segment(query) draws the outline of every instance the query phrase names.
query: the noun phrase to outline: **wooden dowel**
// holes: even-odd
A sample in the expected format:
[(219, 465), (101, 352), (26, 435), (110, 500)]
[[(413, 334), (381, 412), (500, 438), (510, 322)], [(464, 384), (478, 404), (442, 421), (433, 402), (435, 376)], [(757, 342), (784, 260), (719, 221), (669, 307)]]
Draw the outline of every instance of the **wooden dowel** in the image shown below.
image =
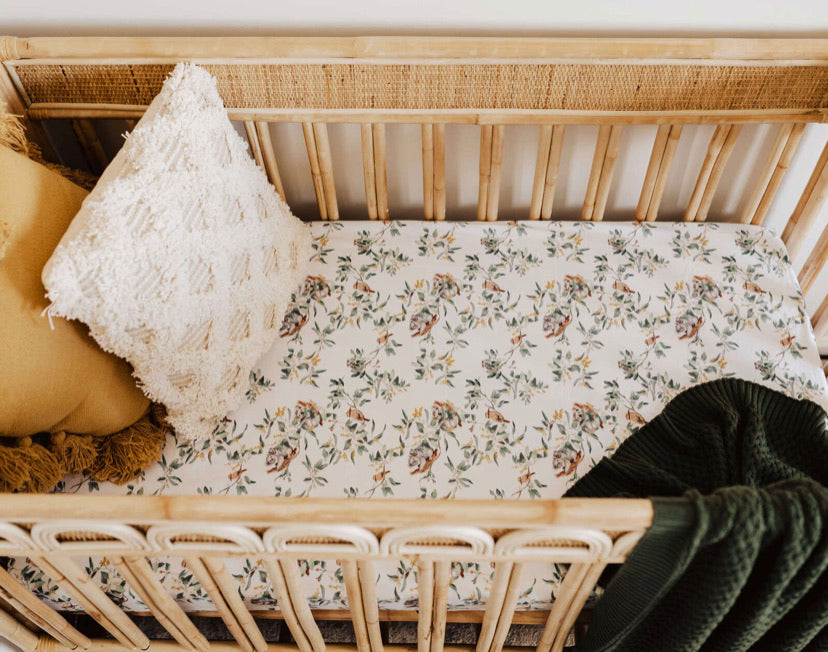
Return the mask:
[(743, 210), (740, 216), (740, 223), (745, 224), (752, 223), (754, 216), (781, 156), (793, 129), (794, 124), (780, 124), (772, 149), (761, 170), (750, 192), (747, 196)]
[(503, 153), (505, 125), (494, 125), (492, 135), (491, 171), (488, 190), (486, 219), (489, 221), (497, 221), (502, 171)]
[[(176, 601), (165, 589), (145, 558), (126, 558), (119, 566), (119, 572), (126, 571), (132, 575), (134, 582), (127, 580), (136, 591), (142, 590), (149, 601), (154, 604), (154, 609), (147, 605), (156, 614), (161, 611), (174, 625), (196, 650), (209, 650), (209, 644), (207, 640), (194, 624)], [(141, 600), (147, 601), (142, 595)]]
[(124, 645), (142, 650), (149, 646), (149, 640), (138, 628), (127, 615), (118, 608), (101, 589), (72, 559), (61, 555), (51, 555), (48, 559), (40, 557), (33, 561), (75, 600), (87, 615), (94, 619)]
[(0, 566), (0, 595), (15, 608), (38, 625), (70, 647), (89, 648), (91, 640), (68, 623), (63, 616), (40, 600)]
[(605, 562), (598, 562), (590, 565), (587, 570), (581, 583), (572, 599), (568, 609), (560, 624), (555, 641), (552, 646), (551, 652), (563, 652), (564, 647), (569, 634), (574, 625), (577, 618), (603, 572), (607, 565)]
[(431, 652), (433, 602), (434, 598), (434, 563), (420, 558), (417, 562), (418, 578), (418, 652)]
[(159, 607), (152, 592), (146, 589), (133, 573), (128, 565), (121, 558), (113, 558), (112, 562), (121, 576), (144, 604), (155, 619), (169, 634), (185, 648), (189, 650), (197, 649), (171, 618), (167, 614), (164, 609)]
[(0, 597), (13, 609), (21, 616), (54, 639), (60, 644), (70, 649), (82, 649), (73, 641), (68, 639), (52, 627), (49, 623), (45, 621), (37, 614), (29, 609), (24, 605), (13, 598), (9, 598), (5, 592), (0, 591)]
[(486, 605), (486, 609), (476, 647), (476, 652), (489, 652), (492, 643), (506, 593), (512, 571), (513, 563), (506, 561), (496, 562), (494, 574)]
[(445, 640), (448, 591), (451, 578), (451, 561), (439, 560), (434, 563), (434, 596), (431, 643), (431, 652), (442, 652)]
[(689, 222), (695, 221), (704, 192), (709, 180), (715, 163), (723, 146), (731, 127), (730, 123), (717, 126), (713, 133), (692, 194), (691, 199), (685, 212), (684, 221)]
[(545, 183), (550, 151), (552, 135), (552, 125), (541, 125), (538, 145), (532, 194), (530, 204), (529, 219), (534, 220), (540, 219)]
[(803, 265), (798, 275), (801, 289), (804, 295), (808, 293), (828, 260), (828, 224), (827, 222), (820, 236)]
[[(826, 294), (817, 310), (812, 317), (812, 325), (817, 342), (828, 335), (828, 294)], [(828, 361), (823, 369), (828, 372)]]
[(211, 574), (203, 562), (198, 557), (188, 557), (184, 559), (185, 566), (190, 570), (201, 587), (208, 595), (212, 603), (228, 630), (242, 650), (249, 652), (254, 651), (254, 645), (247, 635), (236, 614), (228, 604), (222, 592), (214, 580)]
[(339, 220), (339, 215), (335, 189), (333, 167), (327, 128), (326, 123), (313, 123), (313, 130), (316, 143), (320, 172), (321, 174), (327, 211), (328, 220)]
[(795, 123), (787, 140), (785, 146), (777, 164), (774, 169), (761, 200), (752, 218), (751, 223), (755, 225), (760, 225), (764, 223), (764, 220), (795, 153), (804, 131), (805, 123)]
[(827, 141), (802, 194), (782, 234), (782, 239), (785, 243), (792, 261), (796, 259), (828, 195), (828, 143)]
[(296, 559), (287, 559), (281, 565), (282, 570), (289, 597), (296, 616), (314, 652), (324, 652), (325, 648), (324, 640), (314, 618), (301, 585), (301, 578)]
[(602, 221), (606, 206), (609, 192), (611, 185), (618, 153), (620, 139), (623, 128), (623, 126), (611, 126), (610, 138), (607, 147), (605, 158), (601, 169), (601, 173), (595, 200), (595, 205), (592, 214), (592, 221)]
[(0, 608), (0, 636), (8, 640), (26, 652), (35, 652), (39, 641), (38, 636), (30, 631), (5, 611)]
[(479, 159), (479, 183), (478, 204), (477, 219), (480, 221), (485, 221), (487, 216), (488, 196), (491, 175), (493, 127), (492, 125), (485, 125), (481, 127), (481, 135)]
[(546, 220), (551, 219), (551, 214), (560, 165), (565, 129), (565, 125), (554, 125), (553, 130), (548, 164), (546, 176), (541, 214), (541, 219)]
[(265, 169), (263, 157), (255, 125), (253, 121), (244, 121), (243, 124), (252, 156), (259, 167)]
[(377, 200), (375, 176), (374, 150), (372, 125), (364, 123), (361, 127), (361, 136), (363, 160), (363, 173), (366, 196), (367, 211), (370, 219), (377, 220)]
[(651, 222), (656, 220), (660, 205), (666, 185), (669, 172), (678, 144), (682, 130), (682, 125), (673, 125), (671, 128), (655, 184), (646, 217), (646, 220)]
[(374, 161), (375, 169), (375, 183), (377, 199), (377, 212), (379, 220), (385, 220), (389, 219), (387, 175), (386, 132), (385, 124), (378, 123), (372, 126), (373, 134)]
[(303, 122), (302, 125), (309, 161), (315, 193), (320, 214), (320, 219), (327, 220), (328, 218), (327, 206), (325, 198), (325, 192), (322, 180), (315, 136), (314, 133), (313, 124), (308, 122)]
[(603, 166), (613, 129), (613, 125), (600, 125), (595, 149), (581, 216), (581, 221), (588, 221), (592, 220), (599, 184), (601, 178)]
[(433, 134), (433, 124), (421, 124), (422, 153), (423, 175), (423, 190), (424, 216), (426, 220), (432, 220), (434, 217), (434, 157)]
[(109, 161), (105, 151), (98, 137), (93, 124), (90, 119), (81, 118), (72, 121), (73, 130), (82, 149), (92, 172), (99, 176), (107, 166)]
[(513, 567), (508, 587), (503, 603), (493, 643), (491, 648), (491, 652), (501, 652), (507, 638), (516, 606), (520, 595), (523, 578), (526, 568), (526, 564), (522, 563), (516, 563)]
[(205, 557), (201, 560), (221, 592), (228, 606), (233, 613), (248, 639), (258, 652), (266, 652), (267, 644), (252, 616), (243, 601), (233, 580), (222, 561), (216, 557)]
[(671, 128), (671, 124), (658, 126), (641, 193), (635, 214), (635, 221), (644, 221), (646, 218), (661, 163)]
[(705, 221), (715, 193), (727, 162), (734, 148), (742, 127), (741, 125), (732, 125), (714, 165), (695, 217), (695, 221)]
[(383, 645), (381, 631), (379, 624), (379, 611), (376, 590), (377, 576), (374, 562), (370, 560), (359, 560), (358, 566), (365, 618), (372, 652), (383, 652)]
[(282, 199), (286, 202), (286, 196), (277, 163), (270, 133), (269, 123), (261, 121), (255, 121), (255, 128), (262, 157), (265, 169), (269, 179)]
[[(290, 598), (282, 569), (281, 563), (271, 558), (266, 558), (264, 561), (268, 576), (286, 625), (294, 639), (300, 652), (312, 652), (311, 645), (297, 617)], [(294, 560), (289, 560), (292, 564)]]
[(366, 625), (363, 605), (363, 601), (356, 561), (352, 560), (341, 560), (341, 565), (351, 618), (354, 629), (358, 652), (371, 652), (371, 648)]
[(446, 127), (445, 123), (434, 123), (433, 128), (434, 166), (434, 219), (438, 221), (445, 221), (446, 213), (446, 156), (445, 133)]
[(573, 600), (590, 567), (588, 564), (571, 564), (565, 576), (560, 585), (540, 639), (536, 652), (549, 652), (557, 637), (562, 623)]

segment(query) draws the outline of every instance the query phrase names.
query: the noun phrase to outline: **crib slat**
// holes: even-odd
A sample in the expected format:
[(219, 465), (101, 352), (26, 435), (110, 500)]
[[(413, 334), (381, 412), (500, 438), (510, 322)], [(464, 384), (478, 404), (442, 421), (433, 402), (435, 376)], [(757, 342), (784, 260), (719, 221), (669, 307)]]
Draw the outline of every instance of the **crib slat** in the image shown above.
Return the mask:
[(71, 121), (73, 130), (93, 173), (99, 176), (107, 166), (109, 161), (105, 151), (97, 135), (94, 125), (90, 119), (80, 118)]
[(333, 168), (327, 127), (327, 123), (313, 123), (313, 129), (316, 145), (320, 170), (324, 192), (328, 218), (330, 220), (339, 220), (339, 215), (335, 189)]
[(202, 560), (196, 557), (189, 557), (185, 559), (186, 566), (192, 571), (195, 578), (207, 594), (231, 634), (241, 648), (247, 652), (252, 652), (255, 648), (254, 644), (248, 637), (242, 625), (238, 620), (237, 615), (227, 602), (222, 592)]
[(184, 640), (181, 639), (168, 629), (171, 635), (184, 645), (199, 650), (206, 650), (210, 647), (208, 641), (193, 623), (177, 602), (170, 595), (150, 568), (148, 561), (144, 558), (120, 559), (120, 564), (116, 563), (120, 572), (165, 628), (168, 627), (159, 619), (159, 614), (163, 615), (180, 633)]
[(313, 183), (321, 220), (328, 220), (328, 215), (324, 187), (322, 181), (315, 137), (312, 123), (307, 122), (303, 122), (302, 125)]
[(376, 189), (378, 219), (387, 220), (389, 216), (387, 185), (386, 129), (384, 124), (379, 123), (372, 126), (373, 134), (374, 162), (375, 185)]
[(361, 125), (361, 133), (363, 160), (363, 172), (366, 196), (366, 200), (368, 213), (371, 220), (377, 220), (377, 201), (375, 176), (374, 150), (372, 124), (366, 123)]
[(795, 123), (791, 132), (786, 141), (785, 146), (772, 174), (759, 204), (751, 220), (752, 225), (763, 225), (766, 215), (791, 162), (796, 151), (805, 127), (805, 123)]
[(485, 221), (487, 218), (488, 197), (491, 173), (491, 164), (493, 129), (493, 125), (483, 125), (481, 128), (481, 136), (479, 160), (479, 182), (478, 205), (477, 217), (478, 221)]
[(606, 153), (601, 170), (600, 178), (596, 194), (595, 205), (592, 214), (592, 221), (602, 221), (612, 180), (614, 172), (622, 130), (622, 126), (612, 125), (610, 133), (610, 138), (607, 147)]
[(434, 580), (434, 595), (432, 629), (431, 642), (431, 652), (443, 652), (445, 638), (447, 609), (448, 590), (451, 578), (451, 561), (440, 560), (435, 563)]
[(712, 169), (695, 217), (695, 221), (705, 221), (715, 193), (728, 160), (734, 148), (742, 127), (739, 123), (731, 126), (729, 131)]
[(289, 596), (281, 565), (278, 561), (267, 557), (264, 562), (270, 582), (275, 594), (284, 621), (295, 641), (300, 652), (311, 652), (311, 645), (298, 620)]
[(0, 608), (0, 635), (8, 640), (26, 652), (35, 652), (39, 642), (39, 637), (30, 631), (11, 616), (4, 610)]
[(574, 598), (589, 569), (589, 564), (571, 564), (561, 584), (543, 630), (536, 652), (549, 652), (558, 635), (561, 625)]
[[(812, 322), (815, 338), (819, 340), (828, 335), (828, 294), (826, 294), (817, 310), (812, 317)], [(824, 370), (828, 376), (828, 362), (825, 363)]]
[(47, 558), (36, 558), (34, 562), (77, 602), (86, 614), (94, 619), (124, 645), (141, 649), (146, 649), (150, 641), (137, 627), (127, 615), (118, 608), (74, 561), (67, 557), (51, 555)]
[(256, 163), (263, 169), (265, 169), (261, 148), (256, 131), (255, 125), (253, 121), (245, 120), (243, 124), (248, 141), (251, 152)]
[(424, 216), (426, 220), (432, 220), (434, 216), (434, 157), (433, 134), (433, 124), (421, 124), (422, 153), (423, 169), (423, 184)]
[(430, 652), (431, 648), (432, 624), (434, 593), (434, 563), (421, 559), (417, 561), (418, 577), (418, 652)]
[(341, 560), (340, 565), (342, 569), (351, 618), (353, 624), (358, 652), (370, 652), (371, 648), (368, 636), (363, 606), (364, 599), (361, 592), (356, 560)]
[(671, 125), (659, 125), (657, 131), (647, 169), (641, 193), (635, 214), (635, 221), (644, 221), (646, 218), (662, 159), (663, 159), (668, 137), (671, 129)]
[(800, 284), (803, 294), (807, 294), (817, 279), (828, 258), (828, 222), (821, 234), (802, 267), (798, 275)]
[(360, 560), (358, 564), (359, 577), (363, 601), (363, 608), (372, 652), (383, 652), (383, 646), (381, 632), (379, 624), (379, 612), (376, 591), (376, 570), (373, 560)]
[(530, 205), (529, 219), (534, 220), (540, 219), (544, 190), (552, 137), (553, 125), (541, 125), (535, 169), (535, 173)]
[(259, 652), (267, 652), (267, 644), (253, 618), (243, 602), (233, 581), (223, 562), (216, 557), (205, 557), (202, 561), (224, 598), (227, 605), (233, 613), (253, 647)]
[(493, 579), (491, 584), (485, 612), (475, 652), (489, 652), (495, 633), (512, 571), (513, 563), (504, 561), (496, 563)]
[(267, 173), (269, 179), (282, 199), (286, 201), (285, 193), (278, 167), (273, 146), (268, 122), (256, 121), (255, 128), (260, 149), (263, 159), (264, 167)]
[(744, 207), (740, 217), (740, 223), (745, 224), (751, 223), (761, 200), (793, 129), (794, 123), (780, 124), (772, 149), (751, 190), (746, 199)]
[(492, 132), (491, 168), (487, 200), (486, 220), (491, 221), (497, 220), (502, 170), (505, 125), (494, 125)]
[(682, 130), (682, 125), (672, 125), (668, 137), (658, 171), (655, 183), (646, 216), (646, 220), (651, 222), (656, 220), (659, 208), (666, 185), (669, 172), (678, 144)]
[(147, 589), (135, 575), (124, 559), (116, 558), (112, 561), (118, 572), (144, 604), (157, 621), (180, 645), (189, 650), (206, 649), (206, 647), (197, 648), (179, 628), (172, 618), (180, 615), (175, 612), (181, 608), (176, 604), (169, 617), (164, 608), (159, 607), (156, 598), (156, 592), (152, 589)]
[(526, 564), (522, 563), (516, 563), (512, 570), (507, 591), (503, 603), (491, 651), (494, 652), (501, 652), (507, 638), (517, 603), (520, 595), (523, 577), (526, 569)]
[(573, 627), (586, 602), (607, 565), (605, 562), (599, 562), (589, 565), (583, 579), (573, 597), (566, 613), (562, 620), (555, 639), (550, 652), (562, 652), (569, 634)]
[(434, 166), (434, 219), (438, 221), (444, 221), (446, 217), (446, 156), (445, 133), (446, 127), (445, 123), (434, 123), (433, 128)]
[(91, 640), (67, 622), (63, 616), (40, 600), (0, 566), (0, 595), (13, 607), (20, 613), (39, 626), (59, 641), (70, 648), (77, 647), (84, 649), (90, 648)]
[(600, 125), (595, 149), (581, 216), (581, 221), (591, 221), (593, 214), (604, 161), (610, 141), (610, 137), (613, 129), (612, 125)]
[(782, 234), (782, 239), (786, 244), (791, 260), (796, 259), (818, 215), (823, 204), (828, 198), (828, 143), (827, 141), (799, 200)]
[(695, 221), (700, 204), (714, 165), (732, 125), (724, 124), (717, 126), (712, 136), (703, 162), (689, 203), (684, 216), (684, 221), (689, 222)]
[(554, 125), (552, 135), (549, 158), (545, 182), (543, 201), (541, 211), (541, 219), (546, 220), (551, 219), (551, 215), (554, 197), (560, 165), (565, 129), (565, 125)]
[(324, 640), (312, 614), (301, 586), (301, 578), (296, 560), (287, 559), (281, 566), (290, 600), (297, 618), (310, 643), (314, 652), (324, 652), (325, 648)]

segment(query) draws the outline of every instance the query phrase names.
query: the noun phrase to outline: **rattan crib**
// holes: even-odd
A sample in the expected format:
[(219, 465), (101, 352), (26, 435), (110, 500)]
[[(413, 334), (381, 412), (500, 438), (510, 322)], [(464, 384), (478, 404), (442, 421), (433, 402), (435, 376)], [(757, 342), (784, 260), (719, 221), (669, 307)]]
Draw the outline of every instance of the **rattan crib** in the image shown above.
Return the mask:
[[(539, 141), (529, 219), (550, 219), (565, 126), (586, 124), (600, 127), (581, 218), (598, 222), (604, 215), (623, 126), (635, 124), (659, 125), (634, 219), (655, 221), (683, 124), (717, 124), (684, 217), (685, 221), (705, 221), (724, 168), (743, 123), (778, 124), (778, 138), (744, 205), (742, 223), (762, 224), (807, 123), (828, 121), (828, 40), (403, 38), (0, 38), (0, 98), (29, 120), (36, 137), (43, 120), (69, 119), (93, 169), (102, 169), (108, 161), (90, 121), (103, 118), (139, 119), (174, 62), (185, 59), (201, 62), (216, 76), (232, 119), (243, 122), (255, 157), (284, 197), (267, 123), (301, 121), (321, 220), (339, 219), (327, 123), (361, 123), (363, 168), (369, 218), (388, 220), (386, 123), (421, 124), (425, 220), (446, 219), (446, 124), (480, 125), (478, 220), (497, 220), (505, 125), (539, 125)], [(301, 652), (322, 652), (326, 647), (314, 620), (338, 616), (311, 610), (299, 587), (295, 559), (325, 556), (340, 560), (359, 652), (383, 650), (380, 621), (412, 619), (407, 612), (380, 612), (375, 595), (374, 561), (402, 557), (415, 559), (419, 572), (418, 651), (443, 650), (446, 621), (482, 622), (477, 652), (500, 651), (512, 622), (546, 623), (538, 651), (560, 650), (606, 564), (621, 564), (653, 517), (646, 500), (466, 501), (348, 500), (346, 513), (341, 500), (205, 496), (147, 497), (37, 496), (5, 495), (0, 502), (0, 555), (30, 557), (115, 638), (91, 640), (0, 569), (0, 634), (25, 650), (104, 649), (236, 649), (262, 652), (289, 647), (267, 643), (236, 590), (221, 559), (253, 556), (263, 560), (280, 607), (265, 614), (284, 620)], [(805, 293), (813, 286), (828, 256), (828, 226), (820, 226), (820, 212), (828, 195), (828, 148), (826, 144), (782, 235), (792, 254), (811, 248), (798, 277)], [(147, 558), (183, 556), (237, 643), (209, 643), (149, 570)], [(72, 557), (105, 553), (174, 641), (152, 641), (95, 585)], [(446, 612), (451, 562), (469, 559), (493, 563), (496, 571), (485, 612)], [(550, 612), (515, 613), (520, 581), (529, 561), (572, 563)], [(828, 329), (828, 297), (811, 318), (818, 335)]]

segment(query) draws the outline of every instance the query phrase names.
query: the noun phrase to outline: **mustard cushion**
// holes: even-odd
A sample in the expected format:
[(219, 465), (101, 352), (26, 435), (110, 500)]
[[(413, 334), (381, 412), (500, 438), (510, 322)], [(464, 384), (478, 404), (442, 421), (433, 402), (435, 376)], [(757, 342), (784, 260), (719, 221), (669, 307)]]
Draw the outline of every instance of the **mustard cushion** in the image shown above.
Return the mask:
[(127, 362), (100, 349), (82, 324), (54, 317), (50, 320), (42, 314), (48, 305), (41, 279), (42, 269), (86, 197), (87, 192), (39, 164), (5, 147), (0, 147), (0, 436), (20, 436), (42, 432), (64, 431), (83, 434), (103, 435), (120, 431), (142, 417), (150, 403), (137, 386)]

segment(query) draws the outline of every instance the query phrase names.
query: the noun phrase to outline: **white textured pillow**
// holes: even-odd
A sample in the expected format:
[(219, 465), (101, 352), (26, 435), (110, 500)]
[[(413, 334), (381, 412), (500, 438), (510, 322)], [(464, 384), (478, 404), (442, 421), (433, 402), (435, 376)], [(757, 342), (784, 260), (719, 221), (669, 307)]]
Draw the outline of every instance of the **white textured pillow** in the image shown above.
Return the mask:
[(245, 143), (231, 125), (211, 74), (193, 64), (179, 64), (87, 199), (43, 270), (42, 279), (52, 303), (50, 313), (87, 323), (94, 338), (105, 349), (129, 361), (147, 396), (166, 405), (170, 422), (179, 434), (194, 439), (209, 433), (221, 417), (241, 404), (251, 367), (274, 342), (292, 291), (299, 284), (310, 250), (310, 233), (291, 212), (250, 156)]

